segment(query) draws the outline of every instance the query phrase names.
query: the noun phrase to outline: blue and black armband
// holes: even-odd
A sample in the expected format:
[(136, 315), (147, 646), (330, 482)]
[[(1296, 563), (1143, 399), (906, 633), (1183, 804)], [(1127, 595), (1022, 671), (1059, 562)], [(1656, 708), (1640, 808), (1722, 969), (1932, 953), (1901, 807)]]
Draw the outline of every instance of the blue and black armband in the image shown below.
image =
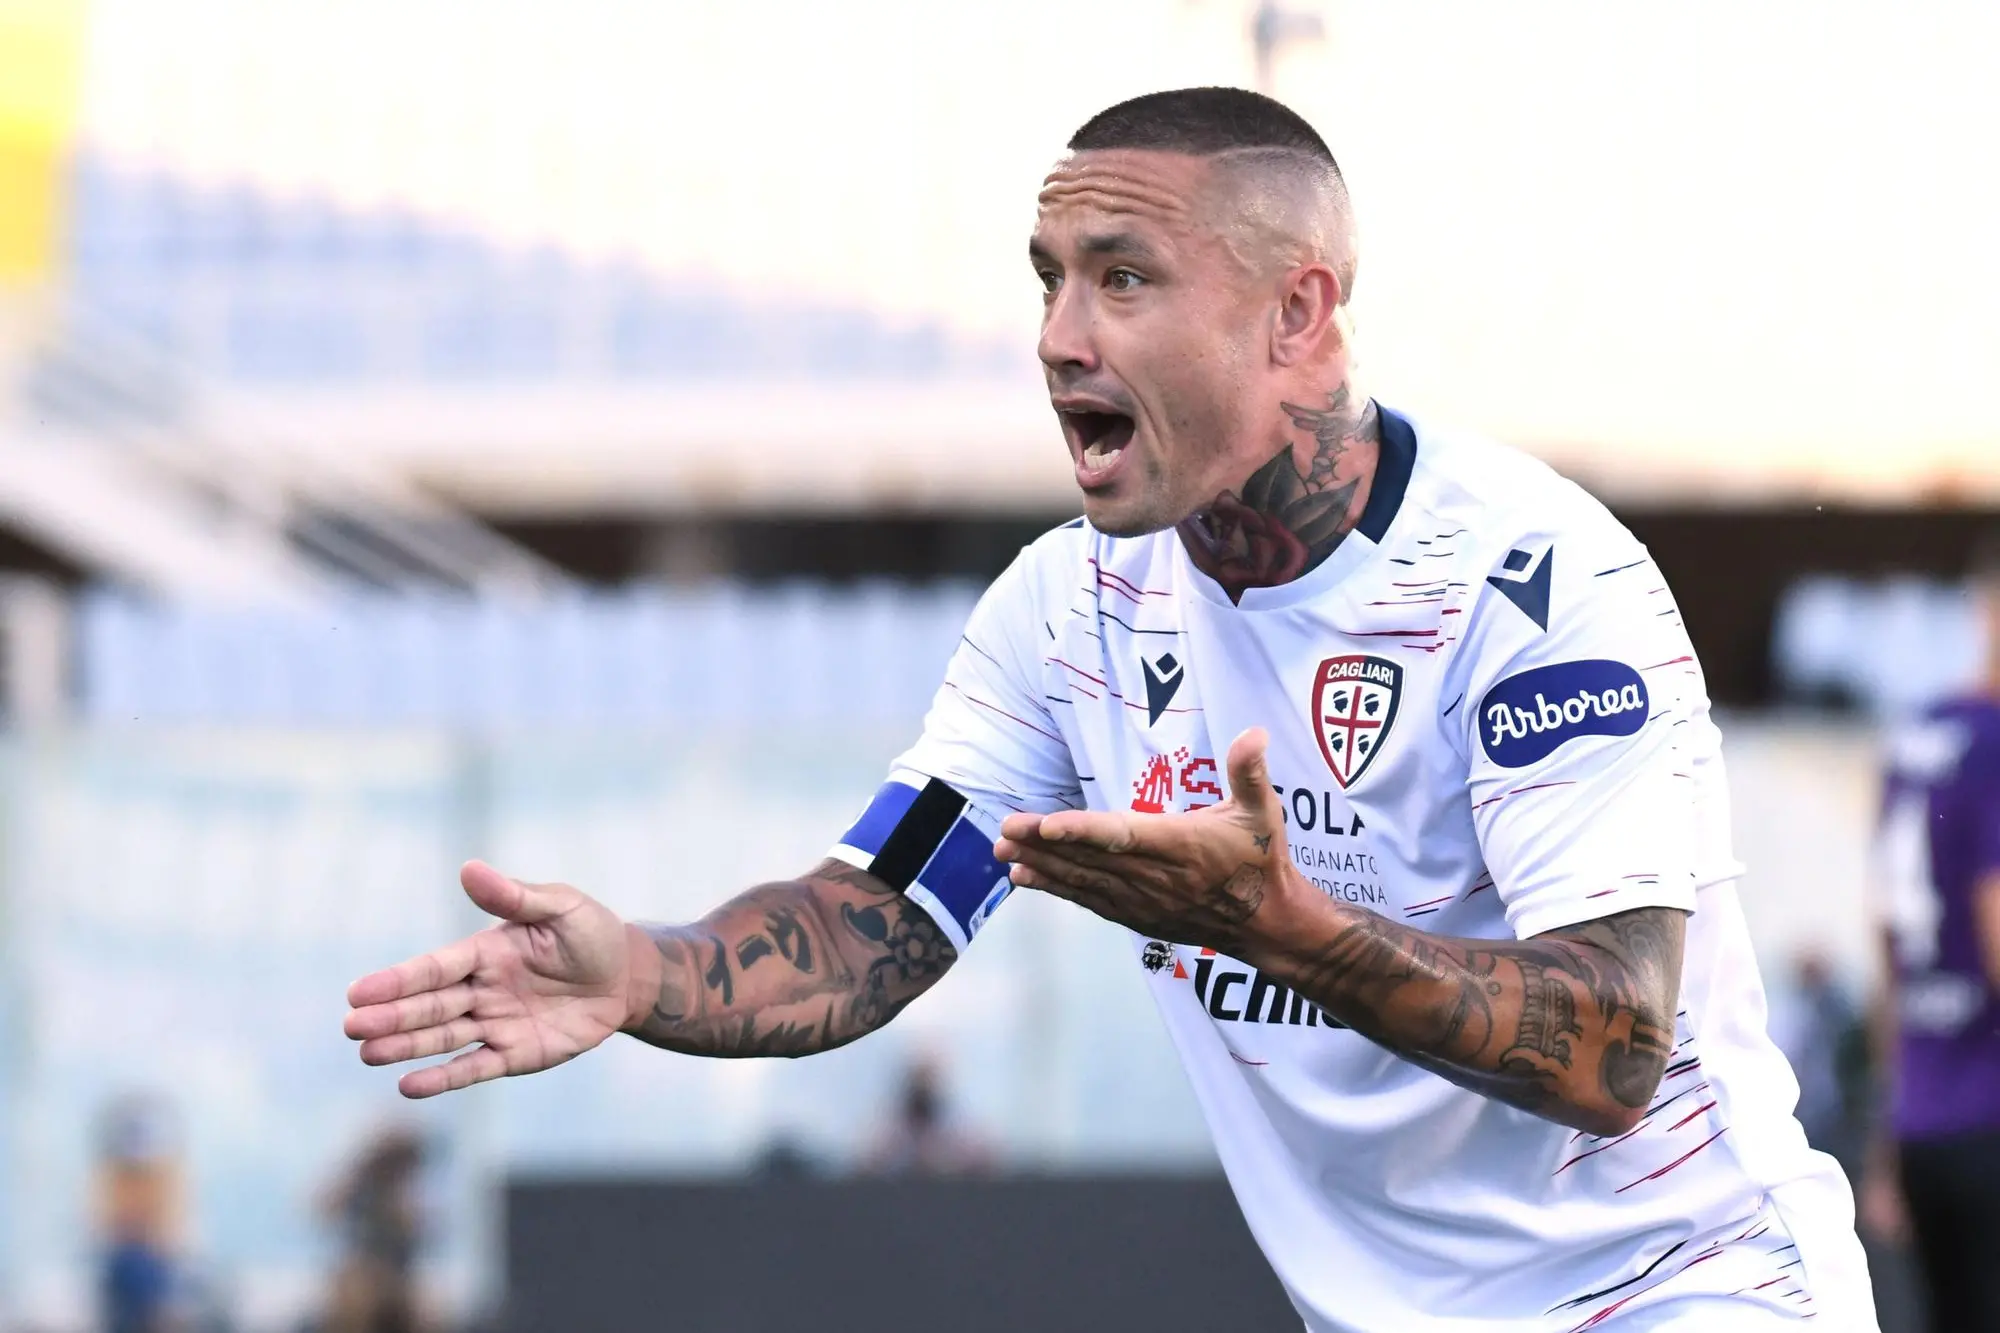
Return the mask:
[(992, 855), (997, 830), (986, 830), (967, 798), (945, 781), (900, 771), (879, 789), (868, 808), (831, 852), (833, 857), (868, 873), (922, 906), (961, 952), (1012, 889), (1007, 866)]

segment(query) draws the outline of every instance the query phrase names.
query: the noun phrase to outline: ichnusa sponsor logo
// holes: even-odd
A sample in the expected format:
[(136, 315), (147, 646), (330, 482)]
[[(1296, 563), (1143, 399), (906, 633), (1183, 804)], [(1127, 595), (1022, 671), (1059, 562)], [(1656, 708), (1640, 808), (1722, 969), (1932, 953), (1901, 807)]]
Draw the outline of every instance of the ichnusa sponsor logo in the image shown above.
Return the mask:
[(1651, 710), (1645, 683), (1631, 666), (1602, 658), (1546, 665), (1514, 675), (1496, 684), (1481, 701), (1478, 714), (1482, 742), (1489, 758), (1501, 767), (1518, 768), (1538, 762), (1571, 740), (1592, 735), (1619, 737), (1636, 733), (1644, 724)]
[(1191, 974), (1175, 944), (1151, 939), (1142, 949), (1140, 962), (1147, 972), (1156, 976), (1167, 974), (1170, 981), (1191, 982), (1197, 1002), (1217, 1023), (1246, 1023), (1346, 1029), (1346, 1025), (1273, 977), (1218, 955), (1214, 948), (1200, 948)]

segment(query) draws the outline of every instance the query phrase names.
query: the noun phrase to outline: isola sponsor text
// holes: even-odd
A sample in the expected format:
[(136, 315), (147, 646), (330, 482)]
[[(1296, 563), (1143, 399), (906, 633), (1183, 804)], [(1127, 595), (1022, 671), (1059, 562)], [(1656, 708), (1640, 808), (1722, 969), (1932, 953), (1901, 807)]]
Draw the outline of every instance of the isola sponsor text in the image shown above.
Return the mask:
[(1336, 873), (1380, 876), (1373, 855), (1365, 852), (1330, 850), (1293, 841), (1290, 847), (1291, 857), (1312, 884), (1330, 897), (1357, 904), (1387, 904), (1387, 892), (1379, 881), (1353, 879), (1333, 880), (1314, 872), (1328, 871)]

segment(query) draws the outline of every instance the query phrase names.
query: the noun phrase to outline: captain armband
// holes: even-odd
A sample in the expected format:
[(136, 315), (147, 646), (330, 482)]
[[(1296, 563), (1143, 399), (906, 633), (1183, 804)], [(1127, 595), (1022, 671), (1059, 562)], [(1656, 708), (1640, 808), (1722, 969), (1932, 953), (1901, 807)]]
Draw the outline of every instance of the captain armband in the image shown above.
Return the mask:
[(1007, 866), (992, 855), (996, 831), (984, 829), (965, 796), (942, 780), (900, 771), (879, 789), (865, 812), (830, 853), (832, 857), (864, 871), (922, 906), (961, 952), (1012, 889)]

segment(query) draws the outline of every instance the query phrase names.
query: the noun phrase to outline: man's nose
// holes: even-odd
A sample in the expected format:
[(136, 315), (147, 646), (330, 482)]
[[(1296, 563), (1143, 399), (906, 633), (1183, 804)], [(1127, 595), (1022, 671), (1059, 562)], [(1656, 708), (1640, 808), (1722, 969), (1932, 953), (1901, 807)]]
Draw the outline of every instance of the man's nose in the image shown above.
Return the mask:
[(1094, 372), (1098, 366), (1088, 301), (1072, 296), (1070, 286), (1066, 285), (1055, 294), (1046, 309), (1038, 346), (1038, 357), (1050, 371)]

